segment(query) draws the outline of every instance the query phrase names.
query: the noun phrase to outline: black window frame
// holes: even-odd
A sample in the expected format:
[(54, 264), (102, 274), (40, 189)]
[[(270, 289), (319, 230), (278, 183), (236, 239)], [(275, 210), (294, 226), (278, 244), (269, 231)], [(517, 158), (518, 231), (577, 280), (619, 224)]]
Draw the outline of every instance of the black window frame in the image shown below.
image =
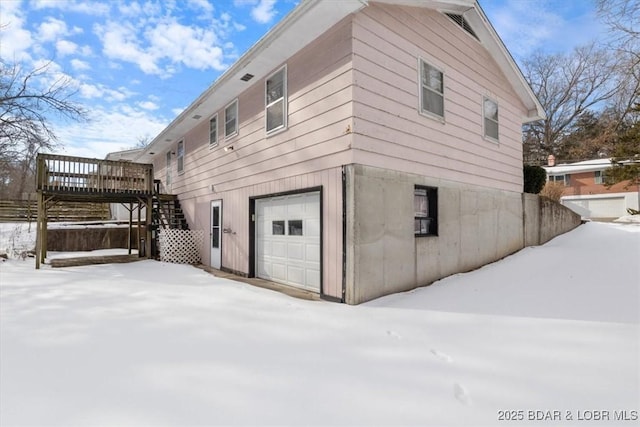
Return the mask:
[[(414, 200), (414, 233), (415, 237), (438, 236), (438, 188), (429, 186), (415, 185), (413, 194)], [(416, 198), (417, 196), (426, 198), (427, 210), (425, 215), (418, 215), (416, 208)], [(428, 219), (427, 226), (427, 232), (416, 231), (416, 221), (424, 221)], [(423, 193), (425, 194), (418, 194), (418, 192)], [(421, 226), (419, 230), (423, 230)]]

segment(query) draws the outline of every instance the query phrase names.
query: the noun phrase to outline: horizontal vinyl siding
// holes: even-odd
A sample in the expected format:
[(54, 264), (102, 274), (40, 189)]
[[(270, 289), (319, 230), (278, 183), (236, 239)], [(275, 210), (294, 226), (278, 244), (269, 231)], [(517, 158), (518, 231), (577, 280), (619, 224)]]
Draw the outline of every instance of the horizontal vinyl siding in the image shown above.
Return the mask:
[[(522, 159), (521, 120), (526, 110), (489, 54), (480, 44), (439, 12), (427, 9), (373, 4), (354, 17), (354, 134), (354, 162), (374, 166), (443, 178), (454, 181), (519, 192), (522, 185)], [(444, 71), (445, 122), (419, 114), (419, 90), (418, 57)], [(499, 105), (500, 142), (496, 142), (483, 138), (482, 96), (496, 100)]]
[[(223, 207), (222, 228), (232, 230), (232, 233), (222, 233), (222, 267), (247, 274), (249, 270), (249, 215), (249, 198), (317, 187), (323, 187), (323, 285), (325, 294), (342, 299), (342, 167), (337, 167), (317, 172), (283, 178), (222, 192), (214, 192), (185, 200), (181, 199), (182, 204), (190, 219), (190, 228), (195, 229), (207, 230), (206, 237), (210, 228), (210, 201), (222, 199)], [(210, 242), (207, 236), (203, 256), (203, 263), (209, 265), (210, 255)]]
[[(264, 79), (249, 82), (245, 91), (237, 95), (239, 130), (236, 136), (224, 139), (224, 110), (212, 111), (184, 135), (185, 147), (185, 173), (178, 176), (174, 157), (172, 193), (178, 194), (191, 228), (205, 230), (208, 237), (210, 223), (210, 201), (219, 199), (223, 200), (223, 227), (234, 231), (222, 236), (222, 266), (238, 272), (249, 273), (249, 198), (277, 193), (323, 186), (323, 282), (325, 294), (342, 298), (342, 165), (352, 163), (351, 149), (353, 119), (352, 88), (353, 84), (351, 18), (347, 18), (287, 61), (288, 127), (283, 131), (267, 136), (265, 126)], [(218, 146), (209, 147), (209, 117), (218, 112)], [(165, 180), (165, 153), (158, 153), (155, 157), (157, 179)], [(207, 237), (202, 261), (208, 265), (210, 256), (209, 242)], [(231, 145), (235, 148), (225, 153), (224, 148)]]
[[(181, 198), (195, 197), (209, 190), (211, 184), (218, 186), (222, 192), (286, 176), (302, 174), (339, 166), (347, 157), (352, 136), (346, 131), (351, 128), (353, 111), (352, 103), (351, 26), (347, 19), (287, 62), (288, 126), (286, 130), (267, 137), (265, 128), (264, 103), (264, 80), (257, 81), (238, 97), (239, 105), (239, 131), (237, 136), (227, 139), (223, 137), (224, 111), (219, 111), (219, 145), (211, 150), (209, 146), (208, 118), (192, 129), (185, 137), (185, 174), (173, 178), (173, 192), (180, 194)], [(224, 146), (233, 145), (234, 151), (224, 152)], [(161, 169), (156, 176), (165, 177)]]

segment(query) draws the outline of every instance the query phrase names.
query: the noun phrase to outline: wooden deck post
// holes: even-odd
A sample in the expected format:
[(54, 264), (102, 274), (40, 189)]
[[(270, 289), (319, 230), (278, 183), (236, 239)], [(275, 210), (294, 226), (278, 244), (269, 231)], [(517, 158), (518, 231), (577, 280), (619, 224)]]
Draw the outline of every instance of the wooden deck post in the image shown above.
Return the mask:
[(42, 231), (43, 203), (44, 196), (42, 191), (37, 191), (37, 208), (36, 231), (36, 269), (40, 268), (41, 257), (42, 251), (42, 238), (43, 240)]
[(146, 226), (146, 233), (145, 248), (146, 258), (151, 259), (152, 255), (151, 250), (152, 252), (152, 218), (153, 214), (152, 209), (152, 204), (153, 196), (148, 196), (146, 202), (146, 216), (145, 220)]

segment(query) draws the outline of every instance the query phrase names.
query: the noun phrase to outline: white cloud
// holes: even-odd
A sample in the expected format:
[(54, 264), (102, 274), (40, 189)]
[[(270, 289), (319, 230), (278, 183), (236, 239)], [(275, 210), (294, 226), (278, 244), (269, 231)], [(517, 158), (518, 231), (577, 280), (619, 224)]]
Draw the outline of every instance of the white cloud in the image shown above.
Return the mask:
[[(553, 40), (554, 38), (559, 37), (558, 31), (566, 27), (564, 20), (560, 14), (555, 11), (555, 7), (544, 0), (537, 2), (535, 7), (531, 7), (531, 3), (518, 0), (509, 0), (491, 13), (493, 25), (509, 50), (517, 57), (524, 57)], [(523, 15), (527, 17), (525, 26), (522, 20)]]
[(59, 38), (67, 35), (69, 31), (65, 22), (55, 18), (51, 17), (47, 17), (43, 23), (38, 27), (38, 40), (42, 42), (46, 42), (55, 41)]
[(32, 0), (30, 3), (32, 8), (37, 10), (46, 9), (55, 9), (91, 15), (102, 16), (108, 14), (110, 7), (108, 3), (98, 1), (76, 0)]
[(103, 52), (108, 58), (121, 60), (137, 64), (144, 73), (151, 74), (162, 74), (162, 70), (156, 65), (156, 58), (143, 50), (138, 44), (138, 37), (135, 28), (129, 24), (129, 25), (112, 22), (108, 22), (105, 26), (97, 25), (95, 30), (102, 39), (103, 45)]
[(275, 0), (260, 0), (257, 6), (252, 9), (251, 14), (254, 20), (260, 23), (264, 24), (270, 22), (277, 13), (274, 8), (275, 4)]
[(212, 68), (216, 70), (222, 70), (226, 67), (223, 63), (223, 53), (220, 47), (218, 39), (214, 31), (196, 27), (184, 26), (173, 19), (159, 24), (148, 31), (146, 35), (151, 44), (151, 51), (157, 59), (165, 58), (175, 63), (182, 63), (191, 68), (202, 70)]
[(11, 62), (18, 61), (29, 60), (31, 56), (27, 53), (33, 44), (32, 33), (24, 28), (25, 23), (22, 13), (22, 3), (19, 1), (10, 1), (8, 2), (3, 2), (1, 6), (0, 21), (0, 33), (2, 37), (2, 46), (0, 49), (0, 58)]
[(130, 148), (134, 146), (141, 135), (157, 135), (165, 128), (168, 123), (166, 119), (156, 116), (145, 110), (133, 108), (127, 105), (123, 105), (112, 109), (97, 108), (92, 111), (89, 123), (73, 123), (65, 125), (59, 125), (56, 129), (56, 133), (64, 147), (62, 151), (68, 155), (104, 158), (108, 153)]
[(135, 25), (129, 22), (109, 22), (104, 25), (96, 25), (94, 29), (102, 41), (104, 55), (111, 59), (134, 63), (145, 73), (167, 78), (177, 72), (180, 64), (199, 70), (205, 70), (210, 69), (221, 70), (225, 69), (224, 57), (217, 34), (214, 29), (183, 25), (175, 17), (169, 16), (147, 27), (141, 35)]
[(70, 62), (71, 65), (74, 70), (78, 71), (82, 71), (91, 69), (91, 67), (89, 63), (88, 62), (73, 58)]
[(197, 10), (201, 10), (207, 13), (212, 13), (214, 9), (213, 5), (206, 0), (188, 0), (187, 3), (190, 8)]
[(62, 57), (65, 56), (70, 55), (74, 53), (78, 50), (78, 46), (77, 44), (67, 40), (61, 40), (56, 43), (56, 46), (57, 54)]
[(151, 101), (143, 101), (136, 104), (141, 108), (145, 110), (149, 110), (151, 111), (156, 110), (160, 107), (157, 104)]

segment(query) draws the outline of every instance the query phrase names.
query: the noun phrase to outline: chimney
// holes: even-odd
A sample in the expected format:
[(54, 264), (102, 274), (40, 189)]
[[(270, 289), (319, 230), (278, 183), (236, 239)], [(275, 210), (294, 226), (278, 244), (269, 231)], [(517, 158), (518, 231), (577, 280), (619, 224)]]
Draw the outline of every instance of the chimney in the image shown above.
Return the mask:
[(556, 160), (554, 155), (550, 154), (548, 157), (548, 166), (552, 167), (555, 166), (555, 160)]

